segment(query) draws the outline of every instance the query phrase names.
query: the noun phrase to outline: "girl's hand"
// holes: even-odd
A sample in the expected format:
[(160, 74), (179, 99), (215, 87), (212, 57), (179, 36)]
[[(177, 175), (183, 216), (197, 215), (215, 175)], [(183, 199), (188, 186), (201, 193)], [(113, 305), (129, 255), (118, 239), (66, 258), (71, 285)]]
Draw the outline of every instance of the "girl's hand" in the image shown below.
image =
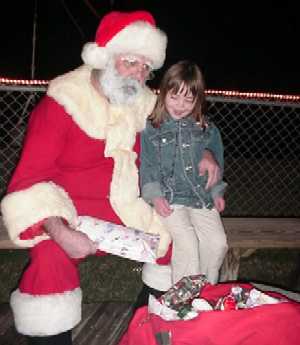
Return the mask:
[(164, 217), (168, 217), (173, 211), (170, 206), (167, 200), (163, 197), (157, 197), (152, 200), (154, 207), (156, 211), (160, 216)]
[(225, 200), (224, 198), (219, 196), (214, 199), (214, 206), (217, 210), (219, 212), (223, 212), (225, 208)]

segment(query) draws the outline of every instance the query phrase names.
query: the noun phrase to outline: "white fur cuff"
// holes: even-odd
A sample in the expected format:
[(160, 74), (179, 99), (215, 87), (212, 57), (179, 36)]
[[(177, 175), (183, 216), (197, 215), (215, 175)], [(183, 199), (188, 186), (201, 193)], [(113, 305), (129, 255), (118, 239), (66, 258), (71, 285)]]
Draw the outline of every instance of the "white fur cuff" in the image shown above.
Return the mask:
[(34, 185), (29, 188), (8, 194), (1, 202), (1, 209), (4, 223), (8, 231), (11, 240), (16, 244), (23, 247), (30, 247), (48, 237), (44, 235), (35, 238), (31, 240), (20, 240), (19, 235), (26, 229), (42, 220), (51, 216), (61, 217), (67, 220), (70, 224), (75, 225), (77, 216), (77, 213), (72, 201), (64, 190), (60, 187), (52, 182), (42, 182)]
[(16, 329), (21, 334), (33, 336), (49, 336), (61, 333), (71, 329), (79, 323), (81, 319), (81, 311), (82, 293), (80, 288), (62, 294), (42, 295), (31, 295), (26, 293), (22, 293), (18, 290), (14, 291), (12, 294), (10, 303), (13, 311)]

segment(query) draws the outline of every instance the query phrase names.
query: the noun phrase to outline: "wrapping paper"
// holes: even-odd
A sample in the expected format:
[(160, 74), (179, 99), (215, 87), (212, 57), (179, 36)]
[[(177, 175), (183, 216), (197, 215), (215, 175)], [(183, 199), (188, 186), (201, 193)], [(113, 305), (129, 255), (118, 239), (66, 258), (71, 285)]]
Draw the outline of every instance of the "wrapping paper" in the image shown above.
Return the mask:
[(139, 230), (108, 222), (89, 216), (79, 216), (76, 230), (83, 232), (92, 240), (98, 243), (98, 248), (102, 251), (122, 257), (141, 262), (156, 263), (157, 256), (156, 252), (159, 242), (159, 235), (146, 233)]
[(221, 311), (244, 309), (258, 307), (267, 304), (275, 304), (284, 302), (288, 302), (286, 298), (276, 298), (262, 292), (255, 288), (247, 289), (238, 285), (233, 285), (229, 293), (220, 297), (217, 301), (210, 301), (210, 303), (203, 298), (197, 298), (201, 293), (202, 290), (209, 284), (204, 274), (185, 277), (172, 286), (168, 291), (157, 300), (151, 294), (149, 298), (148, 308), (149, 312), (159, 316), (164, 320), (169, 321), (182, 319), (183, 320), (190, 320), (198, 316), (202, 312), (213, 310), (223, 310)]
[(169, 307), (176, 309), (182, 305), (190, 301), (196, 297), (200, 294), (202, 288), (208, 283), (207, 279), (205, 275), (200, 274), (198, 275), (193, 275), (184, 277), (176, 283), (164, 294), (161, 297), (162, 302)]

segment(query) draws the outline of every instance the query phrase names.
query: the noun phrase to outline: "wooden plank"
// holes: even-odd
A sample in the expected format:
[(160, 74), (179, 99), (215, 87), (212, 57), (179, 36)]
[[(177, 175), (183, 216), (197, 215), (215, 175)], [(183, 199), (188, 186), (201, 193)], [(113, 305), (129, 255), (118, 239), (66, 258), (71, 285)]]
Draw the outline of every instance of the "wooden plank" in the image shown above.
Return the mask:
[(79, 333), (73, 335), (74, 345), (83, 345), (87, 344), (92, 345), (116, 345), (125, 329), (126, 329), (131, 316), (131, 312), (132, 308), (130, 303), (125, 303), (105, 302), (98, 305), (97, 309), (81, 329)]
[(22, 249), (21, 247), (17, 246), (10, 240), (6, 229), (4, 225), (2, 217), (0, 217), (0, 249)]
[(8, 303), (5, 303), (0, 305), (0, 326), (1, 324), (0, 333), (0, 339), (7, 331), (12, 325), (13, 323), (13, 319), (12, 314), (10, 310), (10, 307)]
[(97, 304), (95, 303), (88, 303), (90, 304), (86, 304), (82, 305), (82, 319), (80, 323), (73, 329), (72, 334), (73, 339), (77, 338), (82, 331), (84, 332), (83, 330), (84, 328), (97, 311), (99, 309), (99, 305), (102, 303)]
[[(82, 308), (82, 322), (72, 331), (73, 343), (75, 345), (117, 345), (121, 336), (127, 327), (132, 313), (132, 307), (131, 303), (127, 302), (122, 303), (118, 302), (102, 302), (104, 303), (87, 304), (83, 304)], [(12, 312), (8, 303), (4, 304), (0, 304), (0, 345), (26, 345), (27, 343), (25, 336), (18, 333), (15, 329), (13, 319)]]
[(300, 218), (227, 218), (223, 218), (224, 227), (227, 234), (229, 245), (232, 248), (252, 248), (250, 247), (259, 248), (300, 248)]
[[(234, 248), (300, 248), (300, 218), (223, 218), (223, 222), (228, 239), (229, 247)], [(9, 238), (1, 217), (0, 218), (0, 249), (23, 249), (15, 245)]]
[(18, 333), (17, 332), (14, 326), (13, 316), (10, 307), (8, 303), (5, 303), (0, 305), (0, 345), (26, 345), (27, 343), (26, 338), (25, 336)]

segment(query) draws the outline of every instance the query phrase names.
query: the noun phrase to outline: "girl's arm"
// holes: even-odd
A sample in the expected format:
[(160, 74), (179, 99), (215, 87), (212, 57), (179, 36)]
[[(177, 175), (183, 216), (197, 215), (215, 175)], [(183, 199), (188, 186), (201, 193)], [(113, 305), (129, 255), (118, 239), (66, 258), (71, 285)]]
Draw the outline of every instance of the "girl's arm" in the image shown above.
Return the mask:
[(222, 138), (219, 130), (214, 124), (210, 124), (211, 127), (210, 130), (211, 131), (210, 136), (208, 143), (206, 147), (208, 150), (212, 152), (220, 168), (220, 174), (218, 182), (212, 187), (210, 191), (213, 198), (214, 199), (218, 197), (223, 197), (225, 190), (227, 186), (227, 183), (222, 180), (223, 179), (224, 167), (224, 150)]
[(140, 175), (141, 193), (142, 197), (147, 203), (152, 204), (154, 199), (163, 197), (163, 194), (161, 190), (160, 183), (159, 158), (156, 150), (153, 144), (149, 139), (149, 134), (147, 128), (141, 133), (141, 156)]

